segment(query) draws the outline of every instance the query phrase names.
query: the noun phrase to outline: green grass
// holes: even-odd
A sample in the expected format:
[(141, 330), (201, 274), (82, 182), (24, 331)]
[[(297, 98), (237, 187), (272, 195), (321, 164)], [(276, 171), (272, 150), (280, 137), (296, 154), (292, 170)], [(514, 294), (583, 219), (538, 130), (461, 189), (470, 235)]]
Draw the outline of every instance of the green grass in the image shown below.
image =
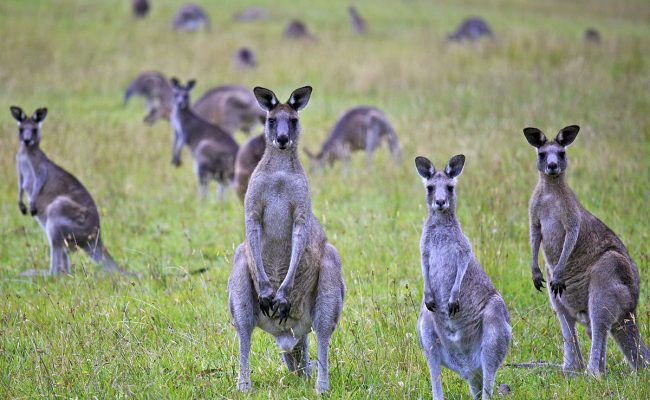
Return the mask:
[[(526, 204), (536, 181), (534, 154), (520, 130), (532, 124), (552, 135), (562, 126), (578, 123), (583, 129), (570, 150), (569, 182), (584, 205), (620, 235), (640, 268), (641, 290), (638, 318), (643, 337), (650, 341), (650, 293), (648, 261), (650, 179), (650, 6), (644, 1), (450, 1), (354, 2), (369, 23), (370, 35), (364, 39), (351, 35), (344, 3), (274, 1), (267, 21), (244, 25), (230, 21), (231, 14), (247, 5), (238, 1), (203, 2), (213, 18), (211, 34), (175, 34), (168, 29), (177, 1), (154, 1), (151, 17), (138, 23), (131, 19), (127, 1), (45, 1), (3, 0), (0, 5), (0, 227), (0, 398), (315, 398), (313, 385), (287, 373), (272, 337), (259, 330), (254, 334), (251, 362), (254, 391), (249, 396), (236, 393), (237, 341), (227, 308), (226, 284), (234, 248), (244, 237), (242, 206), (231, 190), (224, 202), (200, 202), (188, 155), (181, 169), (170, 166), (171, 131), (165, 122), (148, 128), (141, 121), (145, 112), (140, 101), (122, 107), (122, 91), (139, 71), (153, 69), (199, 82), (195, 97), (215, 84), (236, 83), (271, 87), (283, 101), (293, 89), (306, 83), (315, 86), (311, 102), (303, 112), (303, 147), (317, 148), (343, 109), (367, 103), (381, 107), (393, 122), (403, 146), (404, 163), (394, 166), (385, 150), (379, 152), (373, 167), (365, 167), (363, 155), (356, 156), (347, 176), (340, 166), (310, 175), (314, 210), (341, 256), (348, 290), (342, 320), (333, 338), (330, 355), (332, 398), (427, 398), (431, 395), (427, 369), (414, 326), (422, 293), (418, 243), (426, 211), (421, 184), (411, 161), (417, 155), (428, 155), (439, 167), (457, 152), (467, 154), (467, 164), (458, 186), (459, 218), (476, 254), (509, 306), (514, 336), (506, 363), (540, 359), (562, 363), (560, 328), (545, 295), (535, 292), (530, 278)], [(14, 153), (17, 148), (16, 128), (7, 108), (14, 103), (31, 112), (40, 105), (50, 108), (41, 145), (49, 156), (84, 182), (100, 207), (105, 242), (120, 263), (143, 276), (135, 280), (102, 276), (84, 254), (73, 255), (73, 276), (31, 279), (18, 276), (23, 270), (48, 268), (49, 256), (45, 235), (36, 222), (18, 211)], [(631, 374), (615, 344), (609, 340), (607, 377), (565, 379), (558, 370), (501, 368), (496, 382), (510, 384), (514, 398), (650, 398), (650, 373)], [(467, 15), (483, 15), (498, 35), (496, 42), (446, 47), (442, 37)], [(280, 34), (289, 17), (302, 17), (320, 39), (318, 44), (284, 43)], [(231, 54), (242, 44), (257, 50), (261, 68), (242, 75), (231, 68)], [(455, 373), (443, 372), (443, 387), (447, 398), (469, 398), (467, 386)], [(602, 30), (602, 46), (584, 46), (581, 33), (590, 25)], [(206, 274), (187, 277), (184, 271), (208, 267)], [(584, 355), (590, 345), (580, 327)]]

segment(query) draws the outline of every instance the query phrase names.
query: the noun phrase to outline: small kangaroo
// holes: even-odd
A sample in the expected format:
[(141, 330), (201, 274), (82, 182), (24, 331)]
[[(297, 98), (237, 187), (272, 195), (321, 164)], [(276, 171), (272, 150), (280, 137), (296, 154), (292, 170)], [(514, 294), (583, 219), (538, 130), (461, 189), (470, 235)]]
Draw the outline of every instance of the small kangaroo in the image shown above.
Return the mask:
[(329, 389), (328, 357), (329, 343), (341, 314), (345, 292), (340, 259), (336, 248), (327, 242), (326, 235), (312, 211), (310, 188), (297, 152), (300, 127), (298, 112), (307, 105), (312, 89), (308, 86), (294, 90), (286, 104), (281, 104), (273, 92), (258, 86), (253, 90), (260, 105), (267, 113), (265, 128), (266, 150), (250, 180), (244, 202), (245, 214), (246, 240), (236, 249), (228, 285), (230, 310), (239, 339), (239, 365), (238, 390), (247, 391), (251, 388), (250, 370), (248, 361), (252, 331), (256, 326), (272, 334), (283, 352), (283, 357), (289, 371), (308, 377), (312, 374), (308, 351), (308, 335), (313, 329), (318, 339), (317, 392), (322, 393)]
[(292, 39), (316, 41), (315, 37), (309, 30), (304, 22), (298, 19), (294, 19), (289, 22), (286, 27), (284, 33), (284, 37), (288, 39)]
[(245, 22), (249, 22), (266, 19), (268, 15), (267, 11), (264, 8), (252, 6), (233, 14), (233, 21)]
[(266, 147), (264, 133), (261, 134), (250, 139), (242, 146), (237, 155), (235, 163), (235, 168), (234, 187), (237, 194), (241, 201), (244, 201), (250, 178), (257, 165), (262, 158)]
[(365, 21), (358, 12), (354, 6), (350, 5), (348, 9), (350, 17), (350, 23), (352, 28), (355, 33), (362, 35), (367, 32), (367, 25)]
[(151, 125), (160, 119), (169, 119), (171, 111), (172, 98), (173, 96), (171, 87), (168, 80), (162, 73), (155, 71), (147, 71), (138, 75), (129, 85), (124, 94), (124, 104), (127, 104), (132, 95), (145, 97), (147, 108), (147, 114), (144, 119), (144, 122)]
[(242, 130), (246, 135), (250, 134), (251, 130), (260, 124), (264, 124), (265, 115), (259, 107), (255, 98), (251, 90), (245, 87), (237, 85), (222, 85), (214, 88), (206, 92), (197, 100), (193, 106), (193, 111), (209, 122), (219, 126), (227, 132), (231, 134), (238, 130)]
[(210, 31), (210, 19), (207, 13), (199, 6), (191, 2), (180, 7), (174, 17), (171, 24), (174, 31), (196, 31), (203, 27), (207, 33)]
[(479, 17), (472, 17), (464, 20), (453, 33), (449, 34), (447, 39), (451, 42), (474, 41), (478, 40), (484, 37), (490, 38), (494, 37), (493, 31), (485, 20)]
[(539, 173), (539, 180), (529, 202), (530, 242), (532, 249), (532, 277), (535, 288), (541, 292), (545, 281), (538, 263), (538, 252), (541, 244), (547, 273), (551, 280), (548, 291), (551, 304), (559, 320), (564, 342), (564, 357), (563, 370), (568, 376), (585, 369), (580, 350), (575, 325), (576, 321), (584, 325), (592, 341), (587, 371), (592, 375), (599, 376), (605, 373), (607, 334), (608, 330), (617, 342), (632, 369), (650, 365), (650, 352), (640, 336), (636, 321), (636, 311), (639, 295), (639, 280), (638, 269), (621, 240), (602, 222), (583, 207), (565, 181), (564, 175), (568, 165), (566, 149), (575, 139), (579, 131), (578, 125), (571, 125), (560, 130), (554, 140), (549, 142), (541, 130), (531, 127), (523, 129), (527, 141), (537, 149), (537, 169)]
[(254, 51), (247, 47), (242, 47), (237, 50), (234, 55), (233, 60), (234, 65), (236, 69), (241, 70), (253, 69), (257, 67), (257, 61)]
[(589, 44), (593, 44), (596, 45), (601, 43), (601, 35), (599, 31), (595, 28), (591, 27), (587, 29), (586, 29), (584, 33), (584, 39), (585, 43)]
[[(93, 199), (84, 186), (71, 174), (50, 160), (40, 148), (41, 126), (47, 115), (47, 108), (39, 108), (29, 118), (20, 107), (12, 106), (10, 110), (13, 117), (18, 123), (18, 133), (20, 144), (16, 157), (18, 180), (18, 205), (21, 212), (35, 217), (47, 235), (51, 250), (50, 275), (70, 273), (69, 251), (74, 251), (78, 248), (83, 248), (95, 262), (102, 265), (106, 272), (124, 272), (115, 262), (102, 242), (98, 210)], [(23, 196), (26, 191), (29, 202), (29, 211), (23, 200)]]
[(218, 182), (218, 198), (222, 199), (224, 187), (234, 179), (234, 163), (238, 149), (238, 145), (230, 135), (218, 126), (211, 124), (197, 115), (190, 107), (190, 92), (196, 83), (192, 79), (184, 87), (175, 77), (170, 80), (174, 95), (171, 123), (174, 131), (174, 138), (172, 160), (172, 165), (181, 166), (181, 151), (184, 145), (188, 146), (194, 159), (194, 169), (199, 181), (201, 197), (206, 198), (210, 179)]
[(344, 113), (336, 123), (329, 136), (323, 144), (317, 155), (304, 148), (304, 151), (316, 166), (322, 167), (325, 162), (332, 164), (337, 160), (343, 160), (347, 164), (350, 160), (351, 152), (365, 149), (368, 166), (372, 161), (374, 152), (383, 140), (387, 141), (393, 157), (396, 162), (400, 162), (400, 147), (394, 130), (384, 113), (375, 107), (365, 106), (358, 106), (350, 109)]
[(146, 16), (150, 10), (150, 4), (148, 0), (133, 0), (131, 1), (132, 5), (132, 10), (134, 17), (140, 19), (146, 17)]
[(431, 161), (424, 157), (416, 157), (415, 162), (416, 168), (424, 183), (429, 214), (424, 224), (420, 245), (422, 270), (424, 281), (424, 298), (421, 306), (417, 329), (429, 368), (434, 399), (443, 399), (440, 369), (441, 364), (456, 372), (468, 382), (472, 397), (487, 399), (492, 395), (496, 372), (505, 359), (511, 338), (511, 328), (505, 303), (474, 255), (469, 241), (463, 233), (456, 215), (456, 182), (464, 167), (465, 156), (457, 155), (450, 159), (443, 171), (437, 171)]

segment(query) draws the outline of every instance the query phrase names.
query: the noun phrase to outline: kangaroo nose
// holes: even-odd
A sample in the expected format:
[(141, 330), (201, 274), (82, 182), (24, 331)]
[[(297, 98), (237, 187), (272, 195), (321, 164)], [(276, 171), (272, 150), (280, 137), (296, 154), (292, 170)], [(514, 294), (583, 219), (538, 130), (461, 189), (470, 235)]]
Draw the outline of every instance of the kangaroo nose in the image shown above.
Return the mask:
[(289, 137), (286, 135), (281, 135), (277, 137), (277, 141), (281, 146), (285, 146), (289, 141)]
[(435, 204), (439, 207), (443, 207), (445, 205), (446, 201), (444, 200), (437, 199), (436, 201), (435, 199)]
[(558, 166), (556, 162), (550, 162), (549, 164), (548, 162), (548, 167), (550, 170), (554, 170), (557, 169)]

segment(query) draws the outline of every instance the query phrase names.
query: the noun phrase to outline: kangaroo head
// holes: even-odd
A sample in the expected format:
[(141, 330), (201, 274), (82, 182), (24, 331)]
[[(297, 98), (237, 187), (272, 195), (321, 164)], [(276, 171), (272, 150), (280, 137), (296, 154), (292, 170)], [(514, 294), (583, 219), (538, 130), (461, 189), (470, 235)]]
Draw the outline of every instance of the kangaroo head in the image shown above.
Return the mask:
[(542, 131), (536, 128), (530, 127), (524, 129), (523, 131), (527, 140), (537, 151), (537, 169), (542, 173), (549, 176), (559, 176), (565, 171), (568, 165), (568, 161), (566, 155), (566, 147), (570, 145), (575, 139), (580, 129), (578, 125), (570, 125), (560, 130), (554, 140), (549, 142)]
[(169, 80), (172, 88), (173, 98), (172, 103), (173, 107), (177, 107), (179, 109), (188, 109), (190, 106), (190, 91), (194, 88), (196, 81), (190, 79), (186, 85), (182, 85), (177, 78), (173, 77)]
[(14, 118), (18, 123), (18, 133), (20, 142), (29, 147), (36, 147), (40, 143), (41, 137), (41, 125), (47, 115), (47, 108), (38, 108), (31, 117), (28, 117), (20, 107), (12, 106), (10, 110)]
[(306, 106), (310, 98), (312, 90), (311, 86), (305, 86), (294, 90), (287, 102), (283, 104), (280, 103), (275, 95), (271, 90), (260, 87), (254, 87), (254, 94), (261, 108), (266, 111), (265, 136), (267, 142), (280, 150), (293, 149), (297, 146), (298, 139), (300, 134), (300, 126), (298, 112)]
[(463, 169), (465, 161), (465, 156), (461, 154), (451, 158), (445, 167), (443, 171), (437, 171), (431, 161), (425, 157), (419, 156), (415, 158), (415, 165), (418, 173), (422, 178), (426, 191), (426, 201), (429, 209), (435, 212), (444, 212), (448, 210), (455, 210), (456, 204), (456, 195), (455, 193), (456, 179), (461, 173)]

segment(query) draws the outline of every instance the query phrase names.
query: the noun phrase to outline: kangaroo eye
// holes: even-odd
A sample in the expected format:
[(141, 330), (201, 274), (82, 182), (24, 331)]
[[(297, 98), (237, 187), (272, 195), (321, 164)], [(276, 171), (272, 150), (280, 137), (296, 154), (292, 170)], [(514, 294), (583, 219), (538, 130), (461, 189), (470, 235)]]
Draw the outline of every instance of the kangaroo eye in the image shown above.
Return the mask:
[(37, 128), (33, 128), (32, 131), (32, 133), (35, 137), (38, 133), (38, 129)]
[(269, 125), (274, 126), (276, 123), (276, 119), (274, 118), (268, 118), (268, 121)]
[(454, 188), (454, 186), (453, 185), (449, 185), (448, 184), (447, 189), (450, 193), (453, 192)]
[(290, 123), (292, 126), (296, 126), (298, 122), (298, 119), (296, 118), (292, 118), (290, 119)]
[(558, 154), (561, 159), (564, 159), (565, 157), (565, 152), (559, 152)]
[(428, 185), (426, 188), (429, 193), (433, 192), (434, 188), (432, 185)]
[(538, 154), (540, 159), (542, 159), (542, 160), (546, 158), (546, 154), (545, 152), (541, 152)]

